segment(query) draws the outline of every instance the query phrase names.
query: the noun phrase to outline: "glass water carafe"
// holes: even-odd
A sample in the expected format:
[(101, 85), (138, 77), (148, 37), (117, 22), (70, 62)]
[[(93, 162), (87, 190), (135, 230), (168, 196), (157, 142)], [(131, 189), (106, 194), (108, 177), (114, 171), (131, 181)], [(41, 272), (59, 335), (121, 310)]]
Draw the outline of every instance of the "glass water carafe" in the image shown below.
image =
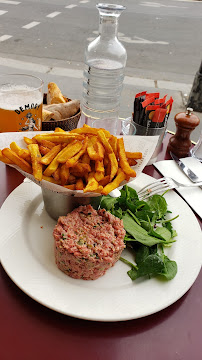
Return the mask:
[(100, 119), (100, 121), (107, 118), (112, 120), (112, 127), (114, 126), (119, 115), (120, 100), (124, 76), (124, 69), (126, 64), (127, 56), (126, 50), (117, 38), (118, 28), (118, 20), (121, 13), (125, 8), (124, 6), (113, 4), (98, 4), (97, 8), (99, 11), (99, 36), (88, 45), (85, 51), (85, 62), (83, 88), (83, 96), (81, 106), (82, 115), (81, 116), (81, 125), (85, 123), (91, 126), (94, 120)]

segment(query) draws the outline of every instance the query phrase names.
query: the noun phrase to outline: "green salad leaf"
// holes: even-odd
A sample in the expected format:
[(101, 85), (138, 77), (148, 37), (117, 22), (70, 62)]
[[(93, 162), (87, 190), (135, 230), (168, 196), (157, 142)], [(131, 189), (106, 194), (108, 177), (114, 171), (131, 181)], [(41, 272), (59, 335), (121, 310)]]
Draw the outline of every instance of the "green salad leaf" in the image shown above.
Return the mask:
[(174, 278), (177, 272), (177, 265), (175, 261), (169, 259), (164, 253), (164, 247), (171, 246), (177, 235), (176, 231), (174, 230), (171, 222), (179, 216), (177, 216), (172, 219), (166, 219), (167, 214), (171, 212), (167, 209), (167, 203), (163, 195), (154, 195), (149, 198), (148, 201), (140, 201), (137, 192), (132, 188), (126, 185), (120, 190), (121, 194), (119, 198), (113, 198), (109, 195), (102, 197), (100, 207), (109, 211), (114, 215), (122, 219), (126, 233), (124, 240), (126, 244), (133, 251), (135, 262), (134, 264), (122, 257), (119, 259), (132, 268), (127, 273), (131, 280), (135, 280), (141, 277), (152, 277), (157, 276), (166, 280), (170, 280)]
[(167, 204), (165, 198), (163, 196), (156, 194), (152, 196), (148, 199), (148, 202), (147, 202), (151, 210), (156, 212), (159, 219), (160, 219), (166, 214), (167, 210)]

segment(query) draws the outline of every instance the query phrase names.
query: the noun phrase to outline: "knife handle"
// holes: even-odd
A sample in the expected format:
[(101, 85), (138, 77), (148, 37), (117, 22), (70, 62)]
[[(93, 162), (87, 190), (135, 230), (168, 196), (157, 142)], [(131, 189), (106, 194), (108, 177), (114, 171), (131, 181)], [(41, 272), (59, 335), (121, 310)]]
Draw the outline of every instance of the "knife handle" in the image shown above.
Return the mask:
[(189, 154), (190, 149), (192, 145), (190, 138), (190, 135), (193, 130), (199, 125), (200, 121), (198, 117), (194, 114), (192, 113), (193, 109), (189, 108), (188, 107), (186, 113), (182, 112), (181, 113), (177, 113), (174, 118), (176, 126), (176, 131), (175, 135), (171, 137), (169, 141), (167, 150), (172, 152), (177, 156), (180, 158), (188, 156)]

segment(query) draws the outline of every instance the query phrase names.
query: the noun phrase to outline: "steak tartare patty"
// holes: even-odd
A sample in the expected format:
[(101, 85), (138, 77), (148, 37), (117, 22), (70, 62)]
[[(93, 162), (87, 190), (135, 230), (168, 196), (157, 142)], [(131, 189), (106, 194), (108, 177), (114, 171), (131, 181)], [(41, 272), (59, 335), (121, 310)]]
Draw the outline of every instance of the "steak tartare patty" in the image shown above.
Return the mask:
[(97, 211), (90, 205), (81, 206), (74, 210), (66, 216), (61, 216), (58, 220), (58, 222), (54, 229), (53, 234), (55, 241), (55, 258), (58, 268), (66, 274), (73, 278), (89, 280), (94, 280), (103, 275), (111, 267), (112, 267), (119, 258), (125, 246), (124, 241), (125, 231), (123, 225), (123, 221), (109, 213), (104, 208)]

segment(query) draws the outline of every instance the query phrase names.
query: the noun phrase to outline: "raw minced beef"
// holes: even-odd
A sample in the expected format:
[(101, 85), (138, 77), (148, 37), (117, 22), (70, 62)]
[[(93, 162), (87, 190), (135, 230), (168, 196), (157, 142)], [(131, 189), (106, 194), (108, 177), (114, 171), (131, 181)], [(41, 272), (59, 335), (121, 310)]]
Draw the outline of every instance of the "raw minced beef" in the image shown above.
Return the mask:
[(59, 269), (70, 276), (77, 279), (93, 280), (105, 274), (105, 273), (119, 258), (125, 246), (124, 241), (125, 232), (122, 221), (105, 210), (101, 209), (97, 211), (90, 205), (85, 205), (73, 210), (73, 211), (66, 216), (61, 216), (58, 220), (53, 233), (55, 241), (55, 257), (56, 263)]

